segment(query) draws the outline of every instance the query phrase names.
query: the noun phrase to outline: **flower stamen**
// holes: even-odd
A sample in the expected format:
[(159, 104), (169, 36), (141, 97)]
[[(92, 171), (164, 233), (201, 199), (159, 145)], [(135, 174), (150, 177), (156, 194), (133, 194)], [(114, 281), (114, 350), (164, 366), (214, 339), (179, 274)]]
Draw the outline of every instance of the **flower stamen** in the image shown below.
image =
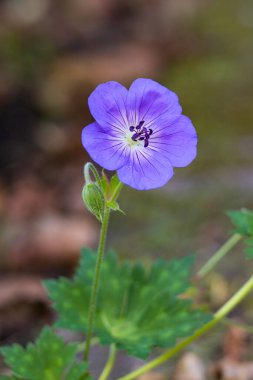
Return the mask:
[(149, 144), (149, 139), (153, 132), (153, 130), (149, 128), (150, 129), (148, 129), (142, 125), (146, 122), (142, 120), (139, 123), (136, 127), (132, 126), (129, 127), (130, 132), (134, 132), (131, 138), (132, 138), (132, 140), (136, 142), (139, 141), (144, 141), (144, 147), (147, 147)]

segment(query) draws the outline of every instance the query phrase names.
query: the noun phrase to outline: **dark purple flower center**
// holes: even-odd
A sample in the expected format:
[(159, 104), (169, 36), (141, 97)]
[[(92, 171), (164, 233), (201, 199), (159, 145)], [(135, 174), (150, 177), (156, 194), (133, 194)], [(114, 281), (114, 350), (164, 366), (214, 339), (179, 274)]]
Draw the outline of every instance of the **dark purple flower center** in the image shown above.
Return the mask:
[(139, 123), (136, 127), (132, 126), (128, 127), (131, 132), (134, 132), (131, 138), (132, 138), (133, 141), (144, 141), (144, 147), (147, 147), (149, 144), (149, 139), (153, 132), (153, 130), (152, 129), (148, 129), (142, 125), (144, 125), (145, 121), (142, 120)]

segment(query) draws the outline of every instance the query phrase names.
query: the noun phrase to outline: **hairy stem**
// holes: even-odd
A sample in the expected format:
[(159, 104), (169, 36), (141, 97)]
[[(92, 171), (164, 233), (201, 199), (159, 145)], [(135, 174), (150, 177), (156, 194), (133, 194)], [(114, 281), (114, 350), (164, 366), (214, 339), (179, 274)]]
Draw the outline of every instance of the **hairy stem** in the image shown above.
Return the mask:
[(111, 371), (113, 368), (116, 356), (116, 348), (114, 344), (112, 344), (110, 348), (109, 356), (105, 366), (102, 373), (101, 374), (98, 380), (107, 380), (108, 376), (110, 375)]
[(97, 171), (95, 167), (92, 163), (89, 162), (85, 164), (84, 169), (84, 176), (86, 183), (91, 183), (93, 182), (90, 176), (90, 171), (92, 172), (95, 178), (96, 182), (100, 185), (101, 185), (101, 180)]
[(214, 314), (214, 318), (209, 322), (205, 325), (199, 329), (191, 336), (183, 340), (174, 347), (138, 369), (132, 372), (127, 375), (120, 378), (117, 380), (131, 380), (143, 374), (160, 365), (165, 362), (178, 353), (184, 348), (201, 336), (213, 327), (225, 317), (235, 306), (242, 301), (245, 297), (253, 288), (253, 275), (229, 300)]
[(238, 234), (234, 234), (233, 236), (228, 239), (222, 247), (217, 250), (214, 254), (200, 270), (198, 271), (197, 276), (201, 278), (207, 275), (217, 264), (242, 238), (242, 235)]
[(100, 235), (100, 239), (98, 249), (97, 259), (95, 271), (94, 279), (92, 287), (90, 302), (88, 317), (88, 326), (86, 344), (84, 352), (84, 360), (88, 360), (90, 348), (91, 343), (93, 328), (95, 314), (96, 308), (97, 298), (99, 283), (101, 269), (103, 258), (104, 251), (105, 247), (106, 237), (108, 226), (110, 211), (109, 207), (105, 206), (104, 215)]

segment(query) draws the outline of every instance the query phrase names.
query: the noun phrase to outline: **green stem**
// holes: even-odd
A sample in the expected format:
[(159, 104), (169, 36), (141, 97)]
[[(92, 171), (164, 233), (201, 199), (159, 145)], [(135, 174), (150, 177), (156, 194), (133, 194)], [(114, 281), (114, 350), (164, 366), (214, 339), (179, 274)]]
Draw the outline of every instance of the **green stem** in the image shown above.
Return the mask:
[(110, 374), (112, 369), (113, 369), (114, 364), (116, 356), (116, 348), (114, 344), (112, 344), (110, 348), (110, 351), (108, 359), (102, 373), (101, 374), (98, 380), (106, 380)]
[(92, 172), (95, 178), (96, 182), (100, 185), (101, 185), (101, 180), (99, 175), (95, 167), (92, 163), (89, 162), (85, 164), (84, 169), (84, 176), (86, 183), (92, 183), (93, 181), (91, 179), (90, 175), (90, 171)]
[(234, 234), (231, 238), (229, 238), (223, 246), (214, 253), (214, 254), (200, 270), (198, 271), (197, 276), (202, 278), (203, 277), (207, 275), (217, 264), (242, 238), (242, 235), (238, 234)]
[(213, 327), (227, 315), (253, 288), (253, 275), (237, 292), (237, 293), (232, 296), (230, 300), (225, 303), (214, 315), (213, 319), (205, 325), (199, 329), (191, 336), (183, 340), (174, 347), (138, 369), (132, 372), (127, 375), (120, 378), (117, 380), (131, 380), (143, 374), (160, 365), (168, 360), (179, 352), (195, 340), (201, 336)]
[[(77, 352), (80, 353), (84, 351), (86, 345), (86, 341), (83, 342), (78, 344)], [(99, 341), (100, 340), (96, 337), (94, 337), (91, 339), (90, 346), (93, 346), (98, 345)]]
[(91, 295), (90, 302), (88, 317), (88, 324), (86, 344), (84, 352), (84, 361), (88, 360), (91, 342), (93, 329), (94, 320), (96, 308), (98, 290), (100, 274), (104, 251), (106, 239), (107, 230), (108, 226), (110, 211), (109, 207), (105, 206), (104, 215), (102, 224), (101, 228), (99, 245), (98, 250), (96, 266), (95, 271), (95, 275), (93, 283)]

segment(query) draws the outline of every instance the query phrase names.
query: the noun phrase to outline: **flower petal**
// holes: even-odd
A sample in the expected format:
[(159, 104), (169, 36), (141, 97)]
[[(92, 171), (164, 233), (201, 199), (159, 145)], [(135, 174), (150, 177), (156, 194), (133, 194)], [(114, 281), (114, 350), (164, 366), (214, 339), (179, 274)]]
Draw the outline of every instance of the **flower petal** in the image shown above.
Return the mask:
[(127, 89), (119, 83), (113, 81), (109, 81), (111, 82), (104, 83), (96, 87), (96, 88), (91, 94), (88, 100), (90, 111), (97, 123), (106, 128), (113, 127), (119, 130), (126, 130), (128, 123), (126, 109)]
[(149, 148), (156, 152), (156, 154), (162, 154), (167, 157), (168, 157), (172, 165), (176, 167), (183, 167), (188, 165), (195, 159), (197, 152), (197, 136), (195, 128), (193, 126), (191, 120), (187, 117), (182, 115), (173, 120), (167, 120), (160, 121), (159, 127), (154, 128), (154, 132), (150, 139), (149, 144)]
[(84, 147), (88, 152), (92, 159), (101, 166), (106, 169), (111, 170), (116, 170), (122, 166), (127, 162), (128, 158), (127, 148), (126, 145), (120, 136), (113, 134), (111, 130), (108, 132), (97, 123), (93, 123), (83, 128), (82, 134), (82, 143)]
[(160, 187), (164, 185), (172, 178), (173, 174), (173, 169), (168, 159), (162, 155), (153, 154), (152, 150), (147, 150), (149, 149), (142, 147), (144, 148), (131, 149), (129, 159), (127, 164), (121, 167), (118, 171), (118, 176), (120, 181), (138, 190), (146, 190)]
[(137, 125), (140, 121), (145, 120), (145, 126), (147, 126), (146, 124), (161, 117), (165, 113), (173, 114), (176, 115), (180, 115), (182, 111), (178, 98), (176, 94), (165, 87), (154, 81), (150, 79), (139, 78), (133, 82), (129, 90), (127, 98), (127, 104), (128, 118), (131, 125)]

